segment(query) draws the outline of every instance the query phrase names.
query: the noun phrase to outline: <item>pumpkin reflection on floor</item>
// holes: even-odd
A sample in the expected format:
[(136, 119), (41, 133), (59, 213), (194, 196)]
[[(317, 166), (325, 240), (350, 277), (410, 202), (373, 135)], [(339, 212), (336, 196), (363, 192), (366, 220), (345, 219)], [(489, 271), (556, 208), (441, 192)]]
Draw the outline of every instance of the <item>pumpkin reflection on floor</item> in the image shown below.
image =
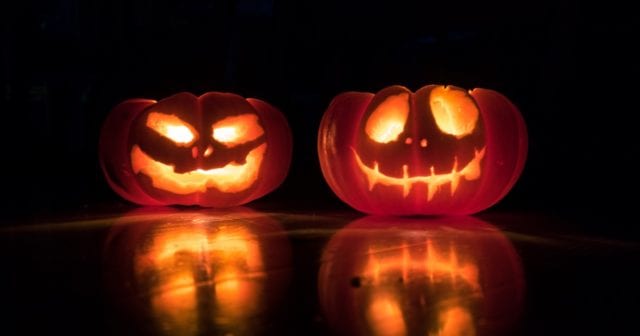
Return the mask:
[(245, 209), (229, 212), (207, 210), (195, 212), (162, 209), (138, 211), (121, 219), (124, 224), (114, 227), (106, 244), (106, 255), (111, 268), (116, 270), (108, 279), (120, 301), (142, 319), (138, 324), (149, 322), (155, 327), (145, 331), (175, 335), (193, 335), (219, 331), (235, 334), (254, 334), (259, 322), (278, 299), (289, 278), (290, 247), (280, 225), (268, 216)]
[(332, 328), (342, 334), (385, 335), (490, 335), (509, 334), (521, 311), (524, 294), (524, 283), (521, 263), (511, 244), (497, 228), (472, 217), (460, 217), (429, 219), (378, 217), (366, 217), (350, 224), (335, 235), (324, 250), (319, 275), (319, 295), (323, 310)]

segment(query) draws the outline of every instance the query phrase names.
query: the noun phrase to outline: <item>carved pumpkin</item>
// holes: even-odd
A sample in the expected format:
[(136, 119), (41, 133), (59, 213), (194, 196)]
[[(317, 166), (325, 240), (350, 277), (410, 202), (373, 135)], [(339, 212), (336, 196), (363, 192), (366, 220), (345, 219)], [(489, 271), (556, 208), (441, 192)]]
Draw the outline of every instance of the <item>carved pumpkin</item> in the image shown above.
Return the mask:
[(115, 304), (124, 310), (122, 315), (134, 319), (133, 324), (143, 327), (142, 334), (195, 335), (207, 334), (215, 330), (222, 334), (253, 334), (271, 319), (270, 312), (279, 302), (290, 277), (290, 248), (281, 226), (272, 217), (245, 209), (237, 208), (232, 211), (187, 212), (161, 208), (139, 210), (118, 219), (118, 224), (113, 227), (105, 243), (105, 254), (108, 286), (117, 300)]
[(348, 335), (509, 335), (519, 318), (523, 304), (525, 288), (521, 262), (512, 245), (497, 228), (477, 219), (469, 217), (426, 219), (415, 219), (384, 217), (367, 217), (353, 222), (338, 232), (330, 241), (323, 252), (319, 274), (319, 298), (324, 313), (332, 329), (338, 333)]
[(292, 147), (290, 130), (284, 117), (279, 111), (262, 101), (226, 93), (211, 92), (198, 97), (188, 93), (180, 93), (160, 101), (137, 99), (125, 101), (116, 107), (105, 121), (100, 140), (100, 161), (105, 176), (112, 189), (129, 201), (144, 205), (194, 205), (218, 207), (228, 207), (243, 204), (269, 193), (283, 181), (289, 168)]
[(319, 130), (318, 145), (319, 158), (325, 179), (339, 198), (356, 209), (367, 213), (404, 215), (423, 214), (469, 214), (485, 209), (504, 197), (518, 178), (524, 166), (527, 148), (526, 128), (520, 113), (505, 97), (494, 91), (483, 89), (475, 89), (468, 92), (457, 87), (428, 85), (414, 93), (401, 86), (387, 87), (376, 94), (352, 92), (341, 94), (333, 100), (324, 116)]

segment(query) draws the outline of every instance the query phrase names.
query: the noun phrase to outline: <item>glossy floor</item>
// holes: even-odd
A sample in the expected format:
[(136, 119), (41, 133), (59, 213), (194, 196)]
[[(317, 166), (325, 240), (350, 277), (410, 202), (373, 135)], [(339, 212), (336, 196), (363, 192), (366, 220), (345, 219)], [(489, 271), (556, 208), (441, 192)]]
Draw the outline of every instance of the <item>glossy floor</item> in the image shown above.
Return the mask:
[(139, 209), (125, 214), (92, 216), (79, 220), (65, 220), (0, 228), (0, 247), (4, 269), (2, 282), (5, 328), (12, 334), (57, 333), (77, 334), (230, 335), (279, 334), (420, 335), (520, 335), (617, 334), (632, 330), (639, 300), (639, 276), (632, 271), (640, 260), (638, 244), (629, 240), (611, 239), (551, 229), (571, 227), (570, 222), (540, 215), (491, 213), (475, 217), (411, 218), (369, 217), (352, 212), (328, 213), (283, 213), (242, 208), (231, 211), (156, 209)]

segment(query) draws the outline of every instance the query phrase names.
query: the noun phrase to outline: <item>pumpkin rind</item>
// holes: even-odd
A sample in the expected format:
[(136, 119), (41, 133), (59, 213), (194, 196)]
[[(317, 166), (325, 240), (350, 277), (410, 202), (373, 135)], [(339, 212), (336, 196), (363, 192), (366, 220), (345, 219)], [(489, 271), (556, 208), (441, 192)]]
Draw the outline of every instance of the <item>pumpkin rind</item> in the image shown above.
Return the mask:
[(373, 214), (410, 215), (458, 214), (471, 214), (490, 207), (506, 195), (518, 178), (524, 166), (527, 149), (527, 136), (525, 124), (519, 112), (508, 99), (493, 90), (477, 89), (468, 92), (457, 87), (428, 85), (413, 93), (402, 86), (387, 87), (376, 94), (351, 92), (336, 96), (326, 111), (320, 126), (318, 138), (318, 151), (321, 168), (326, 181), (339, 198), (357, 210)]
[(255, 99), (246, 99), (231, 93), (209, 92), (199, 97), (186, 93), (180, 93), (157, 102), (150, 100), (135, 99), (123, 102), (114, 109), (105, 122), (100, 139), (100, 160), (103, 172), (113, 190), (127, 200), (143, 205), (196, 205), (208, 207), (229, 207), (247, 203), (272, 191), (283, 181), (287, 174), (291, 158), (291, 132), (284, 116), (276, 109), (265, 102)]

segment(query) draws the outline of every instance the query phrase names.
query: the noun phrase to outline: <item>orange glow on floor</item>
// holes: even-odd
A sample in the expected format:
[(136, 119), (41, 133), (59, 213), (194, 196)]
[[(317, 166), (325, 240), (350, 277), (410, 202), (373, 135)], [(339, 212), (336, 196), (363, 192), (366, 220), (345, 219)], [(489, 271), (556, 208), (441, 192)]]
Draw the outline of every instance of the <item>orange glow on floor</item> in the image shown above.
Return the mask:
[(467, 309), (460, 307), (452, 307), (441, 313), (440, 312), (438, 320), (439, 328), (437, 336), (475, 336), (476, 332), (472, 315)]
[(367, 319), (370, 327), (374, 335), (407, 335), (406, 327), (401, 308), (392, 295), (387, 295), (381, 294), (374, 297), (367, 311)]
[(486, 147), (484, 147), (479, 151), (475, 151), (474, 157), (466, 166), (459, 170), (457, 169), (458, 162), (454, 161), (452, 169), (450, 173), (436, 174), (434, 170), (434, 166), (430, 166), (431, 174), (424, 176), (408, 176), (408, 165), (403, 165), (403, 177), (393, 177), (385, 175), (379, 171), (379, 163), (375, 160), (372, 169), (363, 163), (356, 150), (352, 148), (356, 161), (362, 172), (366, 175), (368, 182), (370, 191), (378, 184), (389, 186), (398, 186), (402, 188), (403, 195), (406, 199), (415, 183), (424, 183), (428, 185), (428, 190), (427, 201), (432, 200), (436, 192), (444, 185), (449, 184), (452, 196), (455, 194), (461, 178), (469, 181), (478, 179), (481, 174), (481, 162), (485, 155)]
[(245, 164), (230, 163), (222, 167), (205, 170), (199, 169), (184, 173), (175, 173), (173, 165), (168, 165), (154, 160), (136, 145), (132, 148), (131, 159), (134, 174), (142, 173), (151, 178), (154, 187), (163, 190), (182, 195), (205, 191), (209, 188), (214, 188), (220, 191), (230, 193), (243, 191), (251, 187), (258, 177), (267, 144), (262, 144), (249, 152)]
[(397, 245), (376, 247), (369, 245), (367, 262), (363, 266), (362, 276), (369, 289), (365, 313), (368, 327), (377, 335), (407, 335), (407, 317), (404, 313), (410, 296), (420, 295), (420, 293), (410, 291), (417, 283), (438, 284), (446, 283), (452, 285), (447, 289), (450, 301), (424, 302), (437, 312), (437, 332), (428, 335), (448, 336), (459, 335), (475, 335), (475, 323), (472, 315), (465, 307), (456, 305), (458, 295), (469, 295), (469, 290), (475, 295), (482, 295), (478, 267), (471, 260), (464, 260), (453, 244), (436, 246), (429, 237), (422, 242), (416, 243), (403, 242)]
[[(241, 270), (231, 269), (223, 271), (216, 277), (214, 289), (216, 299), (218, 304), (220, 315), (228, 319), (238, 320), (250, 315), (258, 306), (258, 299), (262, 284), (254, 280), (251, 274), (244, 274)], [(264, 277), (264, 274), (259, 275)]]
[(198, 323), (200, 317), (199, 302), (206, 301), (215, 303), (216, 321), (223, 323), (240, 323), (254, 312), (258, 306), (262, 283), (266, 276), (260, 246), (256, 236), (246, 228), (232, 225), (222, 225), (213, 230), (207, 230), (206, 226), (195, 226), (175, 227), (159, 233), (150, 243), (147, 252), (136, 258), (136, 272), (138, 279), (152, 279), (151, 307), (159, 323), (172, 331), (187, 335), (199, 334)]
[(417, 258), (411, 255), (409, 246), (405, 243), (401, 244), (400, 251), (394, 250), (393, 255), (388, 255), (387, 251), (370, 249), (368, 255), (368, 262), (364, 272), (367, 277), (371, 279), (373, 285), (380, 284), (383, 275), (399, 271), (402, 275), (403, 282), (407, 283), (410, 274), (421, 274), (425, 275), (433, 282), (440, 278), (447, 277), (454, 285), (459, 278), (475, 290), (480, 290), (479, 277), (477, 266), (468, 262), (461, 262), (457, 252), (452, 245), (448, 251), (440, 251), (434, 247), (431, 239), (426, 239), (424, 243), (425, 252), (423, 257)]
[(164, 328), (175, 330), (179, 330), (182, 335), (198, 335), (197, 317), (197, 302), (196, 287), (190, 269), (176, 274), (166, 275), (162, 280), (162, 288), (160, 288), (151, 296), (151, 308), (157, 315), (157, 319)]

